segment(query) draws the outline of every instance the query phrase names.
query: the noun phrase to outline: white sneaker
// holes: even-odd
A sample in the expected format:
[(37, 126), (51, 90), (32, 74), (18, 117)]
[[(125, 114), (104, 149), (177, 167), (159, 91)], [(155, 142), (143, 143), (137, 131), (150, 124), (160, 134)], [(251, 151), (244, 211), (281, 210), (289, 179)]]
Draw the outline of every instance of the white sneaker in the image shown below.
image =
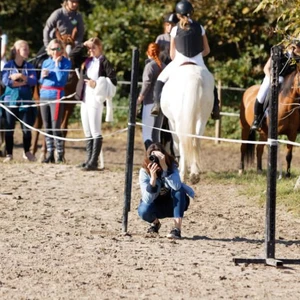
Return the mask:
[(29, 161), (32, 162), (36, 161), (36, 158), (31, 152), (27, 151), (29, 152), (23, 153), (23, 157), (24, 159)]
[(6, 157), (3, 161), (3, 163), (5, 163), (9, 162), (13, 160), (13, 156), (11, 155), (6, 155)]

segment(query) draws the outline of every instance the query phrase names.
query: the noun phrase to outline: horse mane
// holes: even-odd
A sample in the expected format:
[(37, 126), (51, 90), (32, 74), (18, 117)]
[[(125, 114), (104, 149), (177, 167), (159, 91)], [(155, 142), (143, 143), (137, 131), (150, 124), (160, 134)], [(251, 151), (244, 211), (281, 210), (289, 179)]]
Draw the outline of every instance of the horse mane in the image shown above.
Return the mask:
[(290, 92), (293, 85), (294, 79), (297, 73), (297, 70), (296, 70), (291, 73), (292, 74), (287, 75), (285, 79), (284, 78), (284, 82), (282, 88), (282, 96), (284, 97), (288, 96), (288, 95)]

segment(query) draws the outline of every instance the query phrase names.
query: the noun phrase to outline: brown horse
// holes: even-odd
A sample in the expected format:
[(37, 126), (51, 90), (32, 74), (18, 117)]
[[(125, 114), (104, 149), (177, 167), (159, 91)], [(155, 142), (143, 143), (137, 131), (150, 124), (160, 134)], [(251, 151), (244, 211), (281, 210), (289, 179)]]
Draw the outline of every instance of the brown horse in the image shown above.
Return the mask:
[[(74, 103), (64, 103), (63, 108), (63, 116), (61, 126), (63, 137), (66, 137), (67, 133), (69, 119), (73, 112), (76, 104)], [(74, 67), (75, 63), (71, 58), (72, 64), (72, 68), (73, 68), (69, 74), (69, 78), (67, 83), (65, 87), (65, 96), (71, 95), (75, 92), (77, 83), (79, 79), (74, 71)], [(74, 47), (75, 43), (75, 37), (77, 32), (77, 28), (75, 27), (71, 35), (66, 34), (62, 36), (57, 29), (56, 32), (56, 38), (62, 41), (66, 45), (66, 49)], [(37, 130), (33, 134), (32, 151), (34, 155), (37, 152), (39, 133)], [(43, 124), (40, 112), (38, 108), (38, 115), (34, 127), (37, 129), (41, 129)], [(34, 92), (34, 99), (39, 103), (39, 86), (36, 86)], [(43, 143), (41, 160), (43, 160), (46, 156), (46, 152), (45, 139), (44, 139)], [(67, 100), (75, 101), (75, 98), (71, 98)], [(66, 53), (66, 57), (67, 55), (70, 53)]]
[[(281, 88), (278, 99), (278, 135), (286, 135), (289, 141), (293, 142), (296, 140), (297, 134), (300, 128), (300, 115), (299, 111), (300, 95), (300, 71), (298, 66), (297, 70), (286, 77)], [(254, 119), (254, 106), (257, 94), (259, 89), (259, 85), (254, 85), (247, 89), (244, 93), (240, 108), (240, 123), (242, 130), (242, 140), (255, 141), (255, 131), (250, 130), (250, 127)], [(241, 146), (241, 158), (239, 170), (240, 175), (244, 170), (245, 158), (248, 165), (254, 162), (254, 154), (255, 144), (243, 144)], [(262, 127), (259, 131), (259, 141), (266, 142), (268, 137), (268, 128), (269, 120), (268, 117), (263, 121)], [(260, 144), (256, 146), (257, 169), (258, 173), (262, 172), (262, 157), (264, 148), (264, 144)], [(287, 164), (286, 177), (290, 177), (290, 172), (292, 156), (293, 145), (287, 144), (286, 160)]]

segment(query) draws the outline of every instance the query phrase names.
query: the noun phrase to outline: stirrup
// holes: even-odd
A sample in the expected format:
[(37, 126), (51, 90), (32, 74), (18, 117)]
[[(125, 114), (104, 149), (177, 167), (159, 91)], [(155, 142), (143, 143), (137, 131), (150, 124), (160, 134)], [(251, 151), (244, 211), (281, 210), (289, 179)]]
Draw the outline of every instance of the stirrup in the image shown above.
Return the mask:
[(252, 130), (257, 130), (261, 128), (261, 125), (262, 119), (258, 119), (254, 120), (250, 128)]

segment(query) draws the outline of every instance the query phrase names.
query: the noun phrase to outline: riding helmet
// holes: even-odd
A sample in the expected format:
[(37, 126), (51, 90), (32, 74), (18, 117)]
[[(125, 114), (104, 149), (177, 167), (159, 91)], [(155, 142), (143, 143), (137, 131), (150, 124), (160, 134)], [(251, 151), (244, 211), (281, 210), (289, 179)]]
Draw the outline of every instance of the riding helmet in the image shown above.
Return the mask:
[(190, 2), (186, 0), (182, 0), (176, 4), (176, 13), (187, 16), (191, 16), (193, 14), (194, 10), (192, 4)]
[(164, 22), (167, 23), (177, 24), (179, 20), (178, 19), (175, 13), (171, 13), (171, 14), (166, 15), (165, 19), (164, 17)]

